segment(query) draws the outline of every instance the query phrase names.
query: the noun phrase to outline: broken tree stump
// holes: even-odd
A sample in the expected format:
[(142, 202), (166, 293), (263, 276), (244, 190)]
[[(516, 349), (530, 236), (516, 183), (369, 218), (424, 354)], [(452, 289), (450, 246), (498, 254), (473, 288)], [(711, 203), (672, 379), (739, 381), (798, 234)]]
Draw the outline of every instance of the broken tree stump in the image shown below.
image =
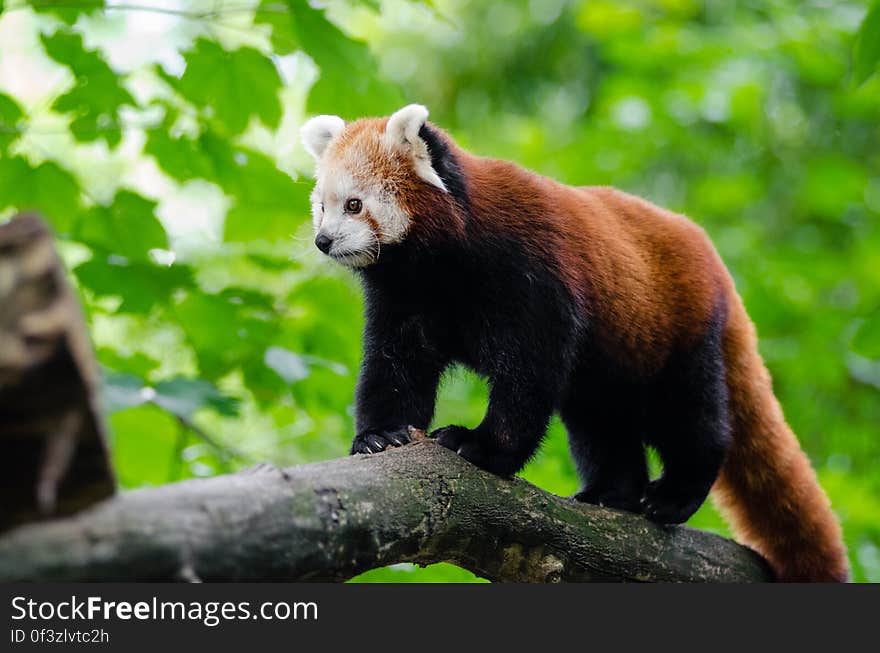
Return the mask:
[(66, 280), (63, 266), (55, 251), (51, 231), (36, 214), (24, 214), (0, 226), (0, 532), (16, 524), (55, 515), (72, 513), (114, 493), (115, 483), (107, 449), (106, 434), (97, 403), (98, 372), (77, 298)]

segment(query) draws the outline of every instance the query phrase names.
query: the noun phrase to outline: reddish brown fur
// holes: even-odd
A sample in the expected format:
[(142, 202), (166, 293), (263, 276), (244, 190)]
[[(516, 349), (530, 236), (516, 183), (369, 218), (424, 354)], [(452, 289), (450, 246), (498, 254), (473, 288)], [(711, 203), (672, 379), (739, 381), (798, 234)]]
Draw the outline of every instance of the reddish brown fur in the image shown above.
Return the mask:
[[(419, 215), (422, 222), (410, 237), (417, 237), (421, 231), (427, 236), (438, 232), (463, 231), (461, 216), (456, 213), (452, 199), (446, 194), (417, 177), (412, 166), (399, 157), (390, 156), (386, 145), (382, 143), (381, 138), (389, 118), (363, 118), (348, 125), (329, 146), (323, 160), (329, 165), (342, 165), (354, 175), (357, 180), (365, 184), (379, 182), (394, 195), (410, 215)], [(449, 215), (456, 221), (450, 224)]]
[[(468, 158), (467, 167), (475, 216), (501, 217), (487, 228), (512, 230), (535, 251), (556, 262), (575, 296), (589, 297), (598, 336), (635, 370), (648, 373), (659, 368), (671, 352), (705, 331), (720, 293), (726, 298), (729, 310), (724, 345), (734, 440), (715, 488), (716, 501), (729, 518), (739, 538), (766, 557), (782, 581), (845, 581), (849, 573), (841, 529), (806, 457), (784, 419), (758, 351), (754, 329), (726, 270), (704, 231), (688, 219), (611, 188), (574, 189), (524, 171), (506, 163)], [(533, 221), (547, 221), (556, 241), (534, 241)], [(490, 208), (508, 203), (517, 210), (498, 214)]]
[(810, 462), (784, 419), (781, 408), (773, 393), (770, 376), (758, 352), (755, 330), (731, 284), (728, 291), (732, 309), (724, 342), (734, 439), (714, 490), (714, 500), (730, 520), (737, 536), (768, 559), (781, 581), (803, 581), (843, 582), (848, 579), (849, 569), (840, 526), (832, 512), (828, 498), (818, 483)]
[[(673, 351), (682, 349), (705, 332), (720, 299), (726, 302), (728, 318), (723, 337), (733, 441), (714, 491), (717, 503), (729, 518), (739, 538), (766, 557), (781, 581), (846, 581), (848, 565), (840, 528), (806, 456), (786, 423), (758, 349), (755, 333), (731, 278), (703, 229), (684, 217), (617, 190), (604, 187), (572, 188), (505, 162), (475, 157), (461, 150), (449, 139), (467, 179), (472, 237), (479, 237), (480, 230), (511, 232), (532, 253), (560, 275), (589, 318), (602, 345), (635, 373), (648, 374), (660, 369)], [(417, 178), (411, 170), (383, 151), (378, 139), (388, 119), (366, 119), (349, 126), (333, 146), (337, 156), (353, 148), (368, 157), (370, 169), (363, 173), (377, 176), (395, 189), (399, 202), (421, 221), (411, 226), (410, 237), (428, 237), (439, 232), (463, 231), (464, 217), (447, 194)]]
[[(646, 374), (659, 369), (673, 348), (686, 346), (690, 339), (703, 333), (715, 308), (726, 272), (704, 232), (689, 220), (615, 189), (602, 187), (572, 188), (522, 169), (508, 162), (482, 159), (461, 154), (469, 181), (474, 220), (490, 220), (485, 229), (512, 231), (531, 250), (559, 271), (573, 295), (594, 312), (589, 316), (605, 346), (618, 353), (632, 369)], [(545, 228), (535, 229), (537, 223), (543, 221)], [(548, 233), (556, 235), (552, 241), (545, 238)], [(499, 211), (497, 207), (506, 207), (512, 210)]]

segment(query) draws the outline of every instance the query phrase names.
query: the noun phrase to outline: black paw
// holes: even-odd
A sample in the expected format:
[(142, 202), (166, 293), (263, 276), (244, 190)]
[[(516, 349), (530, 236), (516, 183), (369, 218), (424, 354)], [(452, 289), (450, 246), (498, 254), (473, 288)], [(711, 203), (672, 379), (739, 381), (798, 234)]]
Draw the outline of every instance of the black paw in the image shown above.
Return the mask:
[(616, 488), (592, 488), (583, 490), (572, 496), (572, 499), (580, 502), (637, 513), (642, 513), (641, 494), (635, 491), (629, 491)]
[(708, 488), (704, 489), (672, 483), (665, 476), (660, 479), (650, 482), (642, 500), (642, 513), (650, 520), (663, 524), (676, 524), (685, 522), (693, 515), (706, 499), (708, 492)]
[(382, 452), (389, 446), (400, 446), (410, 442), (409, 429), (405, 426), (392, 429), (365, 431), (355, 436), (351, 447), (350, 454), (366, 453), (366, 454)]
[(461, 446), (476, 439), (473, 431), (465, 427), (454, 425), (450, 425), (435, 430), (430, 433), (429, 437), (436, 440), (439, 444), (457, 453)]
[(507, 476), (516, 472), (518, 467), (511, 457), (488, 446), (477, 431), (460, 426), (452, 425), (437, 429), (430, 434), (439, 444), (453, 451), (469, 462), (481, 468), (499, 475)]

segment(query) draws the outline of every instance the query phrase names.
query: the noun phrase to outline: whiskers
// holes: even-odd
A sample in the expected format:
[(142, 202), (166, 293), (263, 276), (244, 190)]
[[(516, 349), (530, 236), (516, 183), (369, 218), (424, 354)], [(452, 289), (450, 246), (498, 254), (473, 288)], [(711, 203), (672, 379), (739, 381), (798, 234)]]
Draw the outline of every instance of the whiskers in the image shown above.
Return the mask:
[(322, 256), (314, 243), (314, 236), (304, 235), (306, 236), (290, 235), (289, 238), (293, 244), (287, 258), (292, 261), (301, 262), (308, 260), (315, 261), (326, 257)]
[(373, 255), (373, 261), (378, 263), (381, 253), (381, 240), (379, 235), (375, 232), (371, 231), (371, 234), (376, 244), (375, 252)]
[(376, 263), (380, 260), (382, 253), (383, 236), (381, 232), (370, 229), (364, 229), (358, 233), (337, 236), (334, 244), (327, 255), (321, 253), (315, 245), (312, 237), (308, 235), (290, 235), (290, 240), (293, 244), (295, 253), (290, 259), (311, 259), (331, 260), (350, 267), (363, 267)]

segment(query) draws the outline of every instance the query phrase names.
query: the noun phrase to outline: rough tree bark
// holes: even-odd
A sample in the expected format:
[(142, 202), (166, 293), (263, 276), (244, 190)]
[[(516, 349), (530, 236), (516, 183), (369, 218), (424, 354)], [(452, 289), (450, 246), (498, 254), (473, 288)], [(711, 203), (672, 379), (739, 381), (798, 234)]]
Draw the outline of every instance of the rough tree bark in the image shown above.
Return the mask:
[(495, 581), (675, 581), (742, 582), (770, 580), (761, 557), (730, 540), (686, 527), (659, 527), (638, 516), (582, 504), (547, 493), (520, 479), (501, 479), (472, 466), (453, 453), (427, 440), (381, 454), (357, 456), (282, 470), (268, 465), (239, 473), (125, 493), (77, 515), (52, 522), (22, 526), (0, 537), (0, 581), (79, 580), (342, 581), (371, 568), (406, 561), (424, 564), (447, 560)]
[(65, 278), (65, 272), (55, 252), (51, 234), (38, 216), (29, 213), (0, 226), (0, 453), (0, 531), (15, 524), (50, 515), (71, 513), (113, 493), (115, 484), (107, 453), (104, 429), (96, 401), (98, 373), (78, 303)]

